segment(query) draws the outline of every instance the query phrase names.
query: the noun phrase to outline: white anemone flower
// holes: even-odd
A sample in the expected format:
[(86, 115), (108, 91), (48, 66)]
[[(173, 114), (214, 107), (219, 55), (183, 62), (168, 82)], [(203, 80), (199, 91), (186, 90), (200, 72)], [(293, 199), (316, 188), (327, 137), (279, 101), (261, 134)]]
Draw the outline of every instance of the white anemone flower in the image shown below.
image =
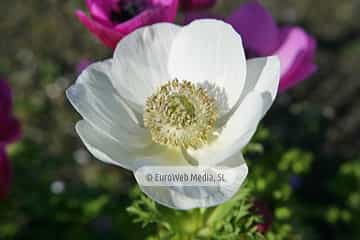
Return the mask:
[(194, 21), (184, 27), (168, 23), (161, 23), (136, 30), (119, 42), (112, 59), (92, 64), (80, 75), (75, 84), (67, 90), (67, 97), (83, 118), (76, 125), (76, 130), (88, 150), (99, 160), (134, 171), (143, 166), (203, 166), (226, 167), (236, 176), (235, 184), (224, 186), (140, 186), (143, 192), (159, 203), (172, 208), (185, 209), (218, 205), (232, 197), (239, 189), (247, 175), (248, 169), (241, 151), (254, 134), (258, 124), (272, 104), (277, 93), (280, 73), (280, 64), (278, 58), (273, 56), (253, 59), (246, 61), (241, 37), (230, 25), (218, 20), (205, 19)]

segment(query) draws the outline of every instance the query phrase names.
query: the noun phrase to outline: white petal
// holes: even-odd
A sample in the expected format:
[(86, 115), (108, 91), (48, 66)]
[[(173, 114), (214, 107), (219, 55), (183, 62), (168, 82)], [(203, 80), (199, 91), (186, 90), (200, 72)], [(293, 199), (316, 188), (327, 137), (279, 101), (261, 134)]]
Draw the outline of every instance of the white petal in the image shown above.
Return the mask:
[[(236, 180), (234, 184), (230, 185), (223, 185), (208, 187), (201, 186), (171, 187), (158, 187), (140, 186), (140, 187), (144, 193), (157, 202), (168, 207), (178, 209), (189, 209), (215, 206), (222, 203), (234, 196), (244, 181), (248, 173), (248, 169), (241, 153), (234, 156), (223, 163), (222, 166), (228, 166), (227, 173), (228, 174), (234, 175)], [(235, 161), (237, 164), (233, 165)]]
[(67, 90), (66, 93), (68, 98), (77, 111), (81, 114), (83, 118), (100, 131), (112, 138), (123, 143), (131, 148), (147, 146), (151, 140), (151, 136), (147, 130), (140, 127), (136, 118), (133, 112), (119, 96), (113, 87), (109, 78), (109, 74), (111, 65), (111, 60), (106, 61), (93, 64), (84, 71), (79, 77), (76, 83)]
[(134, 171), (138, 168), (144, 166), (150, 166), (154, 165), (156, 166), (177, 165), (181, 166), (189, 164), (184, 159), (180, 151), (170, 150), (167, 148), (154, 144), (150, 144), (141, 149), (130, 150), (128, 146), (125, 146), (120, 142), (103, 134), (103, 133), (94, 128), (86, 121), (82, 120), (77, 123), (76, 130), (88, 150), (98, 159), (104, 162), (122, 167)]
[(230, 25), (221, 21), (212, 19), (194, 21), (181, 29), (175, 39), (171, 49), (169, 65), (169, 70), (171, 77), (194, 82), (206, 88), (216, 89), (219, 92), (225, 91), (228, 109), (232, 108), (238, 100), (245, 84), (246, 72), (246, 62), (241, 37)]
[(256, 91), (262, 94), (264, 98), (267, 98), (267, 104), (264, 108), (263, 115), (266, 113), (274, 101), (277, 94), (280, 77), (280, 62), (278, 56), (269, 56), (271, 57), (258, 58), (252, 59), (247, 61), (247, 69), (246, 82), (240, 98), (238, 102), (230, 112), (218, 119), (217, 124), (218, 127), (222, 127), (228, 120), (235, 111), (238, 106), (251, 91)]
[(168, 23), (159, 23), (153, 25), (138, 29), (120, 41), (114, 53), (114, 63), (112, 67), (112, 80), (113, 84), (123, 98), (124, 97), (138, 107), (136, 108), (141, 112), (147, 98), (155, 92), (157, 88), (166, 82), (171, 80), (167, 69), (168, 57), (173, 40), (177, 33), (180, 27), (176, 25)]
[(202, 147), (202, 148), (195, 150), (191, 149), (187, 149), (185, 156), (190, 161), (194, 161), (199, 163), (199, 165), (211, 165), (218, 164), (231, 157), (242, 149), (250, 140), (256, 131), (259, 122), (263, 116), (263, 112), (268, 103), (268, 99), (263, 97), (263, 95), (256, 91), (253, 91), (248, 94), (241, 103), (235, 112), (224, 127), (219, 137), (209, 144)]
[(266, 108), (265, 114), (268, 109), (271, 105), (277, 95), (280, 78), (280, 62), (278, 56), (272, 56), (268, 57), (251, 59), (247, 61), (247, 74), (245, 86), (240, 101), (250, 92), (255, 90), (261, 93), (268, 94), (271, 99), (270, 104)]

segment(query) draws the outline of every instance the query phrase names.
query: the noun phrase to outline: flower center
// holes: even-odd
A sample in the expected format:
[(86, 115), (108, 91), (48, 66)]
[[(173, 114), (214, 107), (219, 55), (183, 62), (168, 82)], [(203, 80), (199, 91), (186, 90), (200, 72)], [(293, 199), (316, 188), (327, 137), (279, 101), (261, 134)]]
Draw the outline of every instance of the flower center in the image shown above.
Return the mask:
[(188, 81), (180, 81), (176, 79), (166, 83), (154, 94), (147, 99), (144, 114), (144, 126), (150, 130), (153, 141), (160, 144), (178, 147), (191, 148), (197, 149), (207, 142), (210, 134), (214, 127), (217, 116), (215, 104), (215, 100), (207, 94), (206, 90), (195, 85)]
[(136, 16), (137, 15), (145, 9), (147, 4), (145, 0), (121, 0), (117, 3), (116, 7), (113, 7), (110, 17), (111, 17), (111, 21), (117, 23), (124, 22)]

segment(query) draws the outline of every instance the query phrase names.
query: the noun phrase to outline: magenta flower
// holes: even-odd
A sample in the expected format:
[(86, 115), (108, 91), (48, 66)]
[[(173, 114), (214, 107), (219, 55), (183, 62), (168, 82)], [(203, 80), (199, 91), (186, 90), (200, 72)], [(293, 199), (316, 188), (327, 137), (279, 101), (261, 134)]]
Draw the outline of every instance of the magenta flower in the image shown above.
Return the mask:
[(186, 11), (199, 10), (208, 8), (212, 7), (216, 4), (216, 0), (180, 0), (180, 5), (182, 10)]
[(242, 6), (232, 14), (227, 20), (242, 36), (247, 53), (249, 57), (258, 57), (272, 55), (278, 55), (281, 62), (281, 79), (279, 87), (279, 91), (283, 91), (296, 85), (300, 82), (308, 77), (315, 72), (317, 67), (314, 62), (316, 46), (316, 40), (299, 27), (294, 26), (279, 28), (270, 14), (257, 1), (253, 1)]
[(4, 147), (0, 147), (0, 200), (4, 198), (5, 198), (8, 193), (10, 185), (11, 171), (10, 167), (10, 163), (7, 157)]
[(21, 134), (20, 124), (18, 120), (13, 116), (12, 111), (12, 101), (10, 88), (9, 86), (4, 80), (0, 79), (0, 147), (2, 147), (17, 140), (20, 136)]
[(12, 114), (12, 101), (10, 88), (8, 84), (4, 80), (0, 79), (0, 199), (6, 196), (9, 189), (11, 172), (10, 171), (10, 164), (5, 151), (5, 146), (10, 143), (16, 141), (21, 135), (20, 123)]
[(92, 33), (105, 45), (110, 48), (114, 49), (119, 41), (124, 37), (138, 28), (160, 22), (172, 22), (175, 20), (178, 4), (178, 0), (86, 0), (87, 7), (90, 13), (90, 18), (82, 10), (77, 10), (76, 14), (81, 23)]

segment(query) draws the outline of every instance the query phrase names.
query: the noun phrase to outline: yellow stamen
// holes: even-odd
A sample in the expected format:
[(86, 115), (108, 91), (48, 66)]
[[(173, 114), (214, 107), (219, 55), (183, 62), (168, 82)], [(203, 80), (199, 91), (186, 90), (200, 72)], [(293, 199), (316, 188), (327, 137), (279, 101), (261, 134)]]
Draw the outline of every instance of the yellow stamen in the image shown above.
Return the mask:
[(192, 83), (188, 81), (180, 81), (176, 79), (166, 83), (153, 95), (147, 99), (144, 114), (144, 126), (148, 128), (151, 132), (153, 141), (157, 143), (171, 146), (197, 149), (207, 142), (210, 134), (214, 127), (217, 116), (215, 104), (215, 100), (207, 94), (206, 90), (196, 86)]

